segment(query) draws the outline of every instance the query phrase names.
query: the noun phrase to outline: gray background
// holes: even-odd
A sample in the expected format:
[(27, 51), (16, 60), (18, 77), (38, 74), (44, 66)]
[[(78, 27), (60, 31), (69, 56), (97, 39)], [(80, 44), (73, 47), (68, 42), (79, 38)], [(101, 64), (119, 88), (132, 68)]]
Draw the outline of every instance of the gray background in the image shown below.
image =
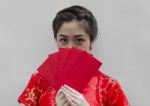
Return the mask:
[(48, 55), (52, 51), (56, 50), (51, 24), (54, 17), (57, 11), (65, 7), (75, 4), (79, 4), (84, 6), (90, 9), (95, 15), (97, 19), (99, 26), (99, 38), (95, 43), (93, 47), (93, 54), (99, 59), (103, 62), (102, 71), (113, 77), (118, 79), (132, 106), (150, 106), (150, 83), (149, 85), (150, 77), (149, 78), (150, 70), (150, 6), (150, 0), (93, 0), (89, 1), (85, 0), (43, 0), (0, 0), (0, 106), (17, 106), (18, 104), (16, 100), (25, 87), (31, 75)]

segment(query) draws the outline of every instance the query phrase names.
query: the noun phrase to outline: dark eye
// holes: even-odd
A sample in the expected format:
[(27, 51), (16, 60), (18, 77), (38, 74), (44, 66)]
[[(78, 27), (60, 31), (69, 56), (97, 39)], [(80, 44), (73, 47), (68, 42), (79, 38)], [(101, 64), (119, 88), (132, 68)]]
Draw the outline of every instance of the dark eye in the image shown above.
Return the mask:
[(69, 41), (65, 38), (60, 38), (59, 41), (64, 44), (65, 44)]
[(79, 38), (75, 40), (75, 43), (80, 44), (85, 41), (84, 39), (80, 38)]

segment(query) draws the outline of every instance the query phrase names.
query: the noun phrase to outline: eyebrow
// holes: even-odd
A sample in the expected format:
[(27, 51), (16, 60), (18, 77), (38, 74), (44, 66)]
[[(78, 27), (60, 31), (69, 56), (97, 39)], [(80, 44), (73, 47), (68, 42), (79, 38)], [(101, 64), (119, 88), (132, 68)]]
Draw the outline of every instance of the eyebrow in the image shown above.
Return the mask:
[(75, 38), (81, 37), (85, 35), (79, 34), (74, 36), (76, 37)]
[[(76, 38), (84, 36), (85, 35), (79, 34), (78, 34), (74, 36)], [(64, 34), (61, 34), (58, 36), (63, 37), (68, 37), (68, 36)]]
[(68, 37), (66, 35), (62, 34), (58, 35), (61, 37)]

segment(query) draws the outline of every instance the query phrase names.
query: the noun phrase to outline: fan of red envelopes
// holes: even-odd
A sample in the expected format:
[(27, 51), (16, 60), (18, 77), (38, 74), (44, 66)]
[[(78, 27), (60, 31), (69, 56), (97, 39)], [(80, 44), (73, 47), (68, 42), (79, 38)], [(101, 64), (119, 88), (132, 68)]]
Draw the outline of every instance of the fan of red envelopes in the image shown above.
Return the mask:
[(41, 75), (57, 90), (63, 85), (65, 84), (75, 89), (80, 92), (84, 89), (92, 77), (95, 75), (102, 63), (99, 61), (92, 55), (83, 50), (79, 49), (72, 47), (74, 48), (60, 48), (57, 52), (50, 54), (46, 60), (39, 66), (37, 70), (38, 70)]

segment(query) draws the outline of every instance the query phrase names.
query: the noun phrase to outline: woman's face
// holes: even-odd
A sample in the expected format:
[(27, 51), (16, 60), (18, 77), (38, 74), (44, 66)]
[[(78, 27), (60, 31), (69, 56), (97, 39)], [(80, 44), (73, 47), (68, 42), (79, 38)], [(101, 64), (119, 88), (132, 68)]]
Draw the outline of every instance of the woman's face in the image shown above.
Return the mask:
[(60, 48), (70, 48), (74, 47), (84, 50), (88, 52), (90, 52), (91, 44), (89, 35), (86, 33), (82, 25), (79, 24), (81, 23), (74, 21), (70, 22), (67, 22), (63, 23), (59, 30), (57, 34), (57, 40), (56, 38), (57, 47)]

